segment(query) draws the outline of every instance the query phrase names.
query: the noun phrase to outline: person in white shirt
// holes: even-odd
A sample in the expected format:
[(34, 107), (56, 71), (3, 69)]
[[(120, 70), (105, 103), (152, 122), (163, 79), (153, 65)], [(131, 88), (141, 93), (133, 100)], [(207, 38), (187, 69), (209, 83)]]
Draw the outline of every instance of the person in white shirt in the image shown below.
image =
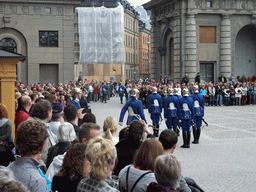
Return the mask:
[(236, 105), (241, 105), (241, 100), (242, 90), (239, 84), (238, 84), (236, 88), (235, 89), (235, 95)]

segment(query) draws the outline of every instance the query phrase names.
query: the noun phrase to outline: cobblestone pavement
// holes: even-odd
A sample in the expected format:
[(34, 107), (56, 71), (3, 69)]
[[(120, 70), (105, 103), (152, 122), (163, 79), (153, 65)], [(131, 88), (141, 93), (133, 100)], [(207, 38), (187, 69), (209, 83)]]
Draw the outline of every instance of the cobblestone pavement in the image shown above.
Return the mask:
[[(177, 147), (174, 153), (179, 159), (181, 161), (183, 176), (192, 178), (207, 192), (238, 192), (242, 191), (247, 192), (256, 192), (256, 117), (256, 106), (250, 105), (251, 106), (205, 107), (205, 119), (209, 125), (208, 127), (203, 127), (199, 145), (191, 144), (189, 149), (184, 149), (180, 147), (182, 144), (182, 138), (180, 135)], [(98, 124), (102, 127), (104, 119), (108, 116), (113, 116), (119, 119), (119, 115), (123, 104), (120, 104), (119, 97), (112, 97), (107, 103), (93, 102), (90, 103), (92, 111), (96, 116)], [(145, 109), (145, 116), (149, 124), (152, 124), (147, 109)], [(160, 126), (161, 130), (166, 129), (164, 121)], [(193, 140), (193, 136), (191, 136), (191, 140)]]

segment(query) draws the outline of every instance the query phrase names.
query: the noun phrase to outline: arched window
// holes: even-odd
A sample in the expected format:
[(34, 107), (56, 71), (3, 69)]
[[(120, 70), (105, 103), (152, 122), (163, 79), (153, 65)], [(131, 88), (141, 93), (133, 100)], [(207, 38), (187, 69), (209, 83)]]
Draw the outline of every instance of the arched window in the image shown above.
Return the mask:
[(15, 41), (13, 39), (9, 38), (5, 38), (1, 40), (0, 41), (0, 49), (8, 51), (15, 53), (17, 52), (17, 45)]

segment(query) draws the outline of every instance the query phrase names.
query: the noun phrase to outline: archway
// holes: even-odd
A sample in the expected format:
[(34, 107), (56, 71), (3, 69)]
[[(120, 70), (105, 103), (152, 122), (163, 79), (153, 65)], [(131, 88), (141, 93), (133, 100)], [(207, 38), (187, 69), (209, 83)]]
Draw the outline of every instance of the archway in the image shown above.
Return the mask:
[[(0, 43), (1, 41), (0, 47), (3, 47), (4, 50), (7, 50), (21, 54), (27, 57), (27, 42), (25, 38), (22, 33), (21, 33), (15, 29), (11, 28), (0, 28)], [(28, 83), (28, 63), (27, 58), (23, 63), (19, 62), (17, 65), (17, 81), (26, 84)], [(15, 49), (15, 45), (16, 43), (16, 47)]]
[(164, 35), (165, 33), (163, 40), (163, 46), (166, 50), (166, 54), (162, 56), (162, 71), (163, 77), (166, 76), (167, 76), (168, 79), (173, 79), (174, 73), (174, 44), (173, 31), (169, 28), (165, 31)]
[(235, 51), (234, 70), (235, 76), (240, 76), (245, 75), (245, 77), (251, 77), (256, 74), (256, 35), (255, 37), (256, 31), (256, 26), (254, 25), (245, 25), (238, 33), (235, 42)]
[(172, 38), (170, 38), (169, 45), (169, 49), (168, 47), (169, 51), (169, 60), (168, 58), (169, 66), (169, 75), (173, 75), (174, 73), (174, 39)]

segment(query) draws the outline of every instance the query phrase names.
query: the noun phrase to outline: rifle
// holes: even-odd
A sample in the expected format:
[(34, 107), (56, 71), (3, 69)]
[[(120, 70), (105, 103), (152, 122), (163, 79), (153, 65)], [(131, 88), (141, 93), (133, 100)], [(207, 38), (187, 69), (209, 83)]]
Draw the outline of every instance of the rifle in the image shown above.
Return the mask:
[(202, 120), (205, 124), (207, 127), (208, 125), (208, 124), (203, 117)]

